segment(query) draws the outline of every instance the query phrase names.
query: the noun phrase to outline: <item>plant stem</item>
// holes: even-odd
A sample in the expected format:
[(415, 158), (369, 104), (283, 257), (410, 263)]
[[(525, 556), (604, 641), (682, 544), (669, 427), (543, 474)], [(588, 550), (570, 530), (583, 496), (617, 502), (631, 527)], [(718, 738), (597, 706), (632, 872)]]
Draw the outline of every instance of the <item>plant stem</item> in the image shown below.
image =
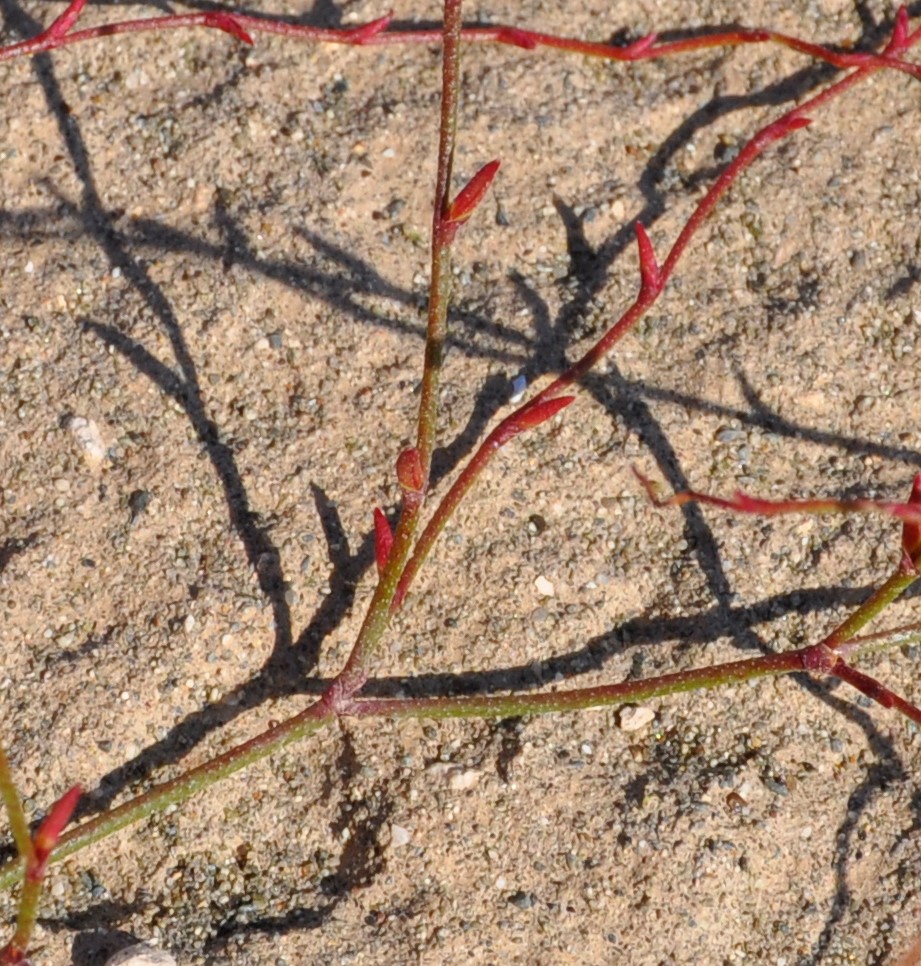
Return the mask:
[(424, 363), (417, 427), (417, 450), (422, 475), (420, 492), (411, 494), (404, 489), (403, 506), (387, 562), (381, 575), (355, 643), (338, 680), (345, 694), (354, 693), (364, 681), (369, 658), (388, 627), (402, 573), (413, 546), (428, 485), (437, 430), (438, 394), (447, 328), (447, 315), (451, 289), (451, 236), (446, 227), (455, 144), (459, 94), (460, 44), (462, 0), (444, 0), (442, 89), (437, 170), (433, 214), (430, 290)]
[(870, 622), (906, 591), (920, 578), (917, 572), (899, 569), (888, 578), (863, 604), (824, 639), (823, 644), (834, 650), (840, 650), (844, 644), (849, 642)]
[(22, 802), (14, 781), (5, 748), (0, 747), (0, 793), (9, 818), (11, 830), (18, 854), (23, 858), (30, 857), (33, 848), (28, 823), (23, 808)]
[[(807, 657), (817, 646), (659, 676), (649, 679), (554, 692), (473, 697), (406, 699), (353, 698), (337, 710), (332, 698), (321, 699), (293, 718), (210, 761), (152, 789), (62, 835), (49, 861), (56, 863), (134, 823), (184, 801), (217, 782), (332, 723), (337, 716), (444, 719), (448, 718), (507, 717), (612, 707), (668, 695), (737, 684), (745, 681), (809, 669)], [(921, 627), (911, 625), (848, 641), (841, 651), (851, 656), (898, 646), (918, 637)], [(0, 889), (10, 888), (21, 876), (21, 859), (15, 859), (0, 867)]]
[[(316, 732), (337, 718), (329, 703), (321, 699), (303, 711), (279, 725), (177, 777), (152, 788), (147, 792), (82, 824), (61, 836), (48, 861), (56, 863), (98, 841), (106, 838), (123, 828), (164, 810), (171, 805), (183, 802), (205, 789), (290, 744)], [(22, 875), (22, 859), (17, 858), (0, 867), (0, 889), (10, 888)]]

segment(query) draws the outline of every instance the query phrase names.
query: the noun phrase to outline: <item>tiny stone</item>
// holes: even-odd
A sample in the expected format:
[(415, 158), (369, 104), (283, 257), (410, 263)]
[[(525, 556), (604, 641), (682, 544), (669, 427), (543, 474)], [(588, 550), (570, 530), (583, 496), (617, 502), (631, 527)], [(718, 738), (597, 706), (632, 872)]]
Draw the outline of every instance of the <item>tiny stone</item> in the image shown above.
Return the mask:
[(188, 614), (185, 619), (183, 626), (186, 633), (191, 633), (195, 626), (196, 622), (194, 617), (192, 614)]
[(391, 847), (398, 848), (407, 845), (410, 841), (412, 837), (412, 831), (395, 823), (391, 825)]
[(166, 951), (141, 943), (124, 949), (110, 957), (106, 962), (105, 966), (177, 966), (177, 961)]
[(555, 593), (554, 586), (550, 580), (541, 574), (534, 581), (535, 586), (539, 594), (548, 597), (553, 597)]
[(449, 773), (447, 783), (449, 788), (453, 791), (457, 791), (466, 790), (475, 787), (479, 782), (481, 776), (480, 772), (474, 769), (454, 769)]
[(650, 708), (642, 706), (627, 706), (620, 710), (618, 718), (618, 725), (622, 730), (630, 732), (639, 730), (643, 728), (653, 721), (655, 717), (655, 712)]
[(529, 893), (520, 890), (509, 898), (509, 902), (513, 905), (522, 910), (529, 910), (534, 904), (534, 897)]

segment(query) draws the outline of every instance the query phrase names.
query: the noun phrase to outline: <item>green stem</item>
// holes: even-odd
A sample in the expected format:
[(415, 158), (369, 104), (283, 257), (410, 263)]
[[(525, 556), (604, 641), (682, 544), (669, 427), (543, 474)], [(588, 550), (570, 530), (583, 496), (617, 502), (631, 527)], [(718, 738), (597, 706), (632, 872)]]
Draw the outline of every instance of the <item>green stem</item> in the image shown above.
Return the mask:
[(24, 811), (21, 799), (15, 784), (5, 750), (0, 746), (0, 793), (9, 818), (12, 835), (19, 855), (24, 858), (31, 856), (33, 849), (28, 823)]
[(899, 569), (844, 621), (824, 639), (823, 644), (834, 650), (838, 650), (846, 643), (854, 638), (861, 630), (907, 590), (920, 576), (916, 571)]
[[(155, 787), (118, 807), (89, 820), (61, 836), (49, 859), (50, 863), (56, 863), (96, 842), (106, 838), (123, 828), (164, 810), (168, 807), (185, 801), (201, 791), (292, 743), (314, 733), (337, 718), (328, 701), (321, 699), (294, 717), (184, 774)], [(0, 867), (0, 889), (7, 889), (22, 876), (22, 861), (20, 857)]]
[(461, 0), (445, 0), (444, 9), (442, 90), (438, 156), (432, 236), (431, 279), (426, 341), (417, 434), (417, 448), (422, 469), (422, 487), (419, 493), (410, 494), (405, 491), (402, 511), (388, 559), (351, 652), (338, 678), (343, 694), (354, 693), (364, 681), (370, 656), (377, 647), (389, 625), (401, 576), (413, 546), (428, 484), (437, 430), (438, 393), (447, 327), (447, 314), (451, 290), (451, 235), (445, 230), (456, 137), (460, 68)]
[[(808, 666), (805, 657), (814, 647), (670, 674), (643, 680), (547, 693), (474, 697), (411, 699), (352, 698), (344, 703), (337, 714), (365, 717), (418, 718), (438, 719), (451, 718), (505, 717), (610, 707), (685, 692), (732, 685), (762, 677), (802, 671)], [(132, 824), (182, 802), (228, 776), (325, 727), (337, 717), (333, 698), (325, 697), (291, 719), (208, 762), (90, 820), (62, 836), (49, 861), (58, 862)], [(898, 646), (918, 637), (919, 627), (912, 625), (851, 640), (841, 647), (850, 656)], [(0, 867), (0, 889), (7, 889), (21, 878), (21, 859), (15, 859)]]
[[(21, 877), (23, 865), (30, 865), (34, 860), (34, 849), (21, 798), (15, 784), (5, 750), (0, 746), (0, 792), (9, 818), (11, 830), (19, 857), (15, 864), (14, 882)], [(42, 885), (41, 879), (25, 877), (19, 903), (16, 928), (12, 939), (0, 953), (3, 962), (17, 962), (17, 956), (25, 957), (36, 921)]]
[(799, 650), (658, 676), (650, 679), (553, 692), (452, 698), (394, 699), (358, 698), (347, 709), (346, 714), (360, 716), (384, 716), (392, 718), (454, 718), (507, 717), (558, 712), (569, 712), (620, 705), (678, 693), (731, 685), (765, 676), (789, 673), (803, 670), (803, 650)]

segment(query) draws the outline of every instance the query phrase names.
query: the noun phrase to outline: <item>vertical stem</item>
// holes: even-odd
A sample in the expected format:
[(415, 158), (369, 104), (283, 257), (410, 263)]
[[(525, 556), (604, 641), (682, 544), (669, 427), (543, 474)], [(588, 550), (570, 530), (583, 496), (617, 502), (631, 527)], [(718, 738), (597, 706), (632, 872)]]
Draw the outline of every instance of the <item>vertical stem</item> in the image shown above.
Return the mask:
[(456, 138), (460, 72), (460, 41), (462, 0), (444, 0), (444, 35), (442, 77), (442, 96), (437, 170), (432, 232), (432, 273), (427, 321), (427, 336), (418, 423), (417, 446), (427, 489), (437, 428), (438, 393), (447, 329), (447, 313), (451, 291), (451, 242), (445, 231), (445, 221), (450, 201), (450, 189)]
[(428, 484), (437, 429), (438, 393), (447, 327), (447, 314), (451, 289), (451, 235), (446, 222), (455, 144), (459, 93), (460, 45), (462, 0), (444, 0), (442, 89), (438, 157), (433, 218), (432, 239), (431, 278), (426, 341), (417, 434), (417, 448), (422, 471), (422, 486), (420, 491), (411, 495), (405, 491), (402, 510), (387, 563), (381, 575), (363, 624), (347, 661), (337, 679), (340, 695), (350, 695), (364, 683), (369, 653), (375, 648), (389, 625), (393, 602), (404, 567), (412, 549)]
[[(13, 836), (20, 859), (27, 867), (32, 863), (34, 855), (33, 845), (19, 792), (16, 788), (5, 750), (0, 747), (0, 793), (7, 811)], [(13, 938), (0, 952), (0, 962), (16, 963), (24, 958), (35, 923), (42, 881), (33, 882), (26, 876), (20, 898), (16, 929)]]

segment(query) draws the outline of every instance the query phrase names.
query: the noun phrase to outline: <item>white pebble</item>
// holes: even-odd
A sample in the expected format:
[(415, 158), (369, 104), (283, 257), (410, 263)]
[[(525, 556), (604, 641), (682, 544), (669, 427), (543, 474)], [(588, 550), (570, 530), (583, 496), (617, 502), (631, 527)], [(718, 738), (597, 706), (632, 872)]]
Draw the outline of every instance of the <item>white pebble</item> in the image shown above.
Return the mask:
[(448, 787), (454, 791), (460, 791), (469, 789), (475, 787), (479, 782), (481, 776), (480, 772), (474, 769), (455, 769), (448, 777)]
[(115, 954), (107, 960), (105, 966), (177, 966), (177, 962), (168, 952), (148, 945), (143, 942), (126, 948)]
[(534, 582), (535, 586), (539, 594), (548, 597), (553, 597), (555, 593), (554, 585), (549, 579), (542, 575), (539, 575)]
[(391, 826), (391, 847), (398, 848), (406, 845), (411, 841), (412, 835), (412, 831), (400, 825), (393, 823)]
[(99, 467), (106, 455), (106, 448), (99, 428), (95, 421), (81, 417), (73, 417), (67, 426), (75, 438), (87, 463), (93, 468)]
[(443, 762), (436, 762), (429, 766), (426, 770), (429, 775), (444, 782), (448, 788), (454, 791), (459, 791), (471, 788), (478, 784), (482, 773), (475, 769), (464, 769), (455, 764)]
[(618, 718), (618, 725), (622, 730), (630, 732), (640, 730), (652, 722), (655, 717), (655, 712), (650, 708), (642, 706), (626, 706), (620, 710)]

